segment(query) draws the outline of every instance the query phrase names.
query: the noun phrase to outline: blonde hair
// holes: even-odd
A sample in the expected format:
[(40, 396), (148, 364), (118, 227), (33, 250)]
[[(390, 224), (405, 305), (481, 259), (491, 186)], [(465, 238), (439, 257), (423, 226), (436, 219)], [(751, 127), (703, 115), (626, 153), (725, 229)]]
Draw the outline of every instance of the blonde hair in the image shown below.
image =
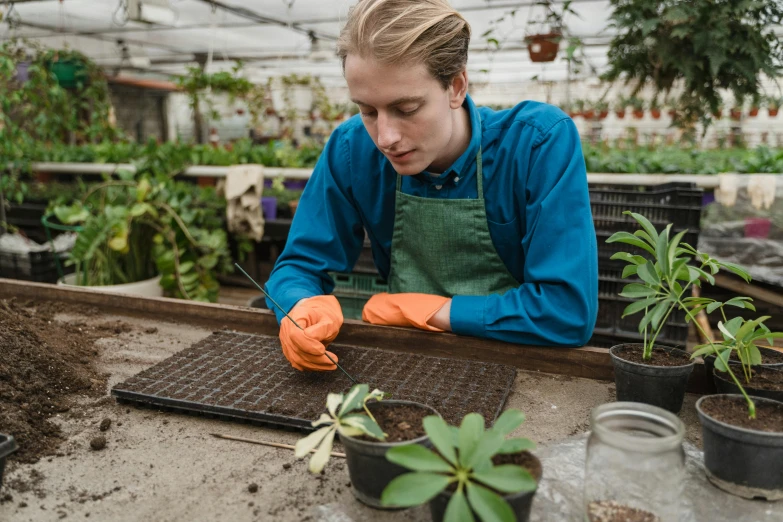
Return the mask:
[(466, 67), (471, 30), (463, 16), (451, 7), (447, 0), (361, 0), (350, 9), (347, 22), (343, 28), (337, 42), (337, 53), (344, 67), (347, 54), (357, 54), (363, 57), (371, 57), (385, 64), (423, 63), (444, 88), (448, 88), (452, 79)]

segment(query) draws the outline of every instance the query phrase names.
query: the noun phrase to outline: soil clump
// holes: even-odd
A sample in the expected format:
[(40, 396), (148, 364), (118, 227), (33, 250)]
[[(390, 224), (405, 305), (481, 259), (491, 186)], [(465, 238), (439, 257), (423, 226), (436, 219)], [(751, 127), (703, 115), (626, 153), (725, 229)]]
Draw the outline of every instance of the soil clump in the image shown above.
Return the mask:
[(93, 363), (99, 353), (94, 340), (130, 331), (131, 327), (121, 321), (113, 321), (91, 326), (83, 322), (61, 322), (53, 320), (56, 313), (85, 313), (89, 315), (99, 315), (99, 311), (94, 308), (55, 302), (23, 302), (11, 299), (0, 301), (0, 375), (0, 425), (4, 433), (9, 433), (16, 438), (19, 448), (10, 459), (27, 463), (36, 462), (40, 457), (53, 454), (62, 441), (60, 429), (49, 420), (52, 416), (69, 410), (79, 396), (97, 397), (105, 393), (106, 377), (94, 368)]

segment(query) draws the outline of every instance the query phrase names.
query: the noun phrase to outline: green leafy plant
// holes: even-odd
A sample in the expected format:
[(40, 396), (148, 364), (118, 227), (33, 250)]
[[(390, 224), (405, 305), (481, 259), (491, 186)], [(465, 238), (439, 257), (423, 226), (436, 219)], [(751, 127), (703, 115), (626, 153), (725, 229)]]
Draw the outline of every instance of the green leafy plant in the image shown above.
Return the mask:
[(213, 189), (196, 187), (187, 183), (174, 180), (172, 176), (184, 167), (184, 159), (165, 155), (155, 145), (151, 144), (136, 166), (136, 173), (121, 171), (117, 172), (118, 179), (107, 179), (102, 183), (93, 186), (76, 202), (55, 207), (53, 212), (62, 223), (81, 227), (68, 262), (77, 266), (77, 283), (84, 285), (108, 285), (129, 283), (161, 275), (161, 286), (171, 296), (204, 301), (216, 301), (219, 287), (215, 274), (232, 272), (232, 268), (223, 221), (225, 202), (218, 198)]
[(318, 447), (311, 458), (309, 464), (309, 470), (313, 473), (320, 473), (328, 463), (336, 432), (344, 436), (355, 437), (365, 435), (380, 440), (385, 440), (386, 436), (367, 407), (368, 401), (373, 400), (379, 401), (383, 399), (385, 394), (377, 389), (370, 392), (367, 384), (356, 384), (345, 394), (328, 393), (326, 405), (328, 413), (323, 413), (318, 420), (312, 422), (313, 427), (321, 427), (296, 443), (295, 448), (295, 454), (297, 458), (302, 458)]
[[(765, 316), (751, 320), (747, 320), (741, 317), (735, 317), (727, 321), (723, 312), (723, 320), (717, 324), (723, 338), (719, 344), (709, 343), (699, 345), (695, 347), (692, 357), (711, 355), (716, 356), (715, 369), (726, 373), (727, 367), (724, 361), (729, 361), (733, 352), (740, 362), (745, 382), (750, 384), (752, 377), (752, 366), (762, 365), (762, 356), (757, 343), (765, 339), (770, 346), (775, 338), (783, 338), (783, 332), (773, 332), (763, 323), (771, 317)], [(722, 308), (724, 303), (714, 302), (705, 303), (708, 308)], [(753, 306), (748, 306), (749, 297), (733, 298), (746, 300), (745, 307), (754, 310)]]
[(517, 410), (507, 410), (497, 420), (492, 428), (485, 430), (483, 417), (475, 412), (465, 416), (459, 428), (449, 426), (439, 416), (427, 416), (423, 422), (425, 430), (437, 452), (418, 445), (407, 445), (391, 448), (387, 453), (387, 460), (413, 471), (395, 478), (383, 491), (381, 501), (383, 505), (393, 507), (408, 507), (426, 503), (442, 492), (453, 491), (445, 513), (445, 521), (471, 521), (475, 512), (482, 521), (511, 521), (515, 519), (512, 509), (500, 494), (510, 494), (536, 490), (537, 482), (525, 468), (512, 464), (494, 465), (492, 460), (495, 455), (520, 453), (534, 448), (534, 443), (524, 438), (505, 438), (524, 421), (524, 414)]
[(722, 90), (730, 90), (738, 99), (760, 93), (762, 75), (778, 78), (783, 57), (783, 44), (772, 29), (783, 21), (783, 7), (779, 2), (764, 0), (713, 2), (661, 2), (657, 0), (610, 0), (613, 8), (610, 26), (618, 34), (613, 38), (608, 52), (609, 69), (602, 77), (610, 82), (621, 80), (626, 84), (634, 84), (633, 91), (634, 96), (648, 85), (657, 93), (679, 92), (678, 112), (674, 124), (688, 129), (700, 120), (706, 126), (711, 122), (710, 115), (717, 112)]
[[(622, 317), (644, 312), (638, 328), (644, 339), (643, 358), (646, 362), (652, 359), (655, 342), (673, 311), (680, 310), (685, 311), (687, 323), (692, 321), (705, 339), (709, 338), (695, 317), (702, 309), (709, 313), (726, 305), (754, 310), (749, 298), (738, 297), (722, 303), (708, 298), (686, 296), (693, 285), (700, 287), (703, 281), (715, 285), (714, 275), (724, 268), (749, 282), (751, 277), (743, 268), (735, 264), (719, 261), (681, 241), (687, 230), (682, 231), (670, 238), (672, 224), (659, 232), (643, 215), (626, 211), (642, 227), (632, 234), (628, 232), (616, 232), (605, 242), (610, 243), (618, 242), (633, 246), (642, 251), (643, 255), (619, 251), (610, 258), (627, 262), (621, 277), (638, 276), (639, 282), (627, 284), (619, 295), (634, 300), (623, 311)], [(751, 417), (755, 417), (755, 406), (728, 365), (728, 360), (716, 349), (721, 366), (726, 368), (748, 402)]]
[(240, 76), (243, 66), (242, 62), (236, 62), (230, 71), (221, 71), (213, 73), (207, 73), (202, 66), (189, 67), (186, 74), (176, 78), (176, 82), (188, 96), (195, 123), (194, 131), (196, 135), (196, 141), (200, 142), (203, 136), (203, 126), (202, 103), (206, 104), (211, 120), (220, 120), (220, 114), (215, 108), (214, 96), (219, 94), (226, 95), (230, 104), (240, 99), (245, 103), (251, 116), (252, 123), (256, 126), (265, 106), (266, 89), (263, 85), (255, 84), (247, 79)]

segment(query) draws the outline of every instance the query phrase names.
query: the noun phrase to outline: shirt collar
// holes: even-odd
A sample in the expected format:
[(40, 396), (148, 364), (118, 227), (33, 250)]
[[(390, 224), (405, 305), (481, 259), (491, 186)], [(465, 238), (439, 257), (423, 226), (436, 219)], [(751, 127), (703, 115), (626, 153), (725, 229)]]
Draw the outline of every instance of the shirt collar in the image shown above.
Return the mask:
[(467, 174), (466, 170), (472, 166), (478, 153), (481, 142), (482, 130), (480, 116), (477, 108), (470, 95), (466, 95), (463, 106), (467, 108), (470, 117), (471, 133), (471, 139), (467, 148), (450, 167), (440, 174), (422, 173), (416, 176), (419, 180), (435, 184), (442, 184), (455, 176), (463, 176)]

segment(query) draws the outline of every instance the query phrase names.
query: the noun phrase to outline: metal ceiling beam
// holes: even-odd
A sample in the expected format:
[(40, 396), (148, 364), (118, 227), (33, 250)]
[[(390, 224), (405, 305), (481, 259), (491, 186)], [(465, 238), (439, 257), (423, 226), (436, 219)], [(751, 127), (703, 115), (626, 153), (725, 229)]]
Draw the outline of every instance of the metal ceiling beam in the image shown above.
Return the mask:
[(290, 29), (296, 32), (307, 35), (313, 34), (317, 37), (325, 40), (336, 41), (337, 37), (333, 35), (316, 31), (302, 27), (300, 22), (293, 22), (291, 23), (261, 14), (246, 8), (232, 5), (216, 0), (199, 0), (202, 2), (208, 4), (214, 8), (219, 8), (235, 15), (241, 17), (261, 23), (275, 25)]
[[(68, 35), (85, 36), (85, 37), (103, 35), (120, 36), (127, 33), (136, 33), (141, 32), (145, 33), (188, 30), (193, 29), (231, 28), (229, 29), (240, 28), (257, 27), (259, 23), (223, 23), (214, 25), (207, 23), (201, 23), (182, 26), (163, 26), (159, 25), (147, 27), (126, 27), (86, 31), (76, 31), (67, 33)], [(51, 34), (43, 34), (39, 35), (34, 34), (30, 35), (25, 35), (25, 38), (37, 38), (51, 36)], [(54, 1), (52, 0), (31, 0), (34, 1)], [(0, 38), (0, 40), (10, 39), (10, 37), (5, 38)]]

